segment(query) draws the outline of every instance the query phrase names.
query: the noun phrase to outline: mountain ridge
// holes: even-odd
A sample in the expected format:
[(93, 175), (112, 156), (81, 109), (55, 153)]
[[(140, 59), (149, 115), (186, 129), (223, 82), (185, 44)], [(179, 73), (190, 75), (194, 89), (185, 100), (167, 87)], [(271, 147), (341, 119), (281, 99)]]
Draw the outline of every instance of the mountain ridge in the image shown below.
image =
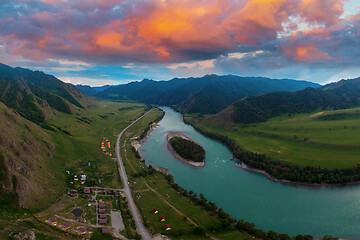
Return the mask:
[(315, 87), (319, 87), (319, 84), (303, 81), (287, 79), (273, 79), (262, 77), (242, 77), (231, 75), (217, 76), (219, 75), (206, 75), (202, 77), (178, 78), (174, 78), (168, 81), (157, 81), (146, 79), (125, 84), (110, 87), (103, 91), (94, 95), (105, 99), (118, 100), (134, 100), (143, 102), (149, 104), (155, 104), (171, 106), (175, 107), (179, 110), (188, 113), (215, 113), (223, 109), (232, 103), (248, 95), (257, 95), (274, 91), (285, 91), (283, 90), (294, 91), (299, 90), (309, 86)]
[(294, 92), (277, 92), (269, 93), (258, 96), (250, 96), (243, 98), (217, 114), (209, 117), (203, 121), (214, 122), (221, 122), (223, 120), (228, 122), (242, 123), (246, 124), (266, 121), (271, 118), (285, 114), (308, 113), (316, 110), (337, 109), (344, 109), (354, 107), (360, 105), (360, 78), (354, 78), (356, 79), (341, 80), (341, 81), (328, 84), (319, 88), (307, 88)]

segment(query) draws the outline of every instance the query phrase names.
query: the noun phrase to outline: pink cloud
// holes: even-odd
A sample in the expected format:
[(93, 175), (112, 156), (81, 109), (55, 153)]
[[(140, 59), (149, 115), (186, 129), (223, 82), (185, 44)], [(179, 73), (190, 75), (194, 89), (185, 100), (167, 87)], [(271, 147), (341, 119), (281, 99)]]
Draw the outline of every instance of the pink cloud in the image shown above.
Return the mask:
[[(299, 17), (310, 25), (315, 24), (322, 24), (334, 26), (343, 22), (339, 18), (343, 11), (344, 0), (211, 0), (197, 1), (185, 0), (181, 1), (169, 0), (136, 1), (114, 0), (86, 0), (78, 1), (56, 0), (41, 0), (47, 7), (30, 14), (23, 13), (15, 19), (15, 23), (8, 21), (4, 25), (15, 25), (8, 28), (7, 33), (0, 33), (2, 43), (13, 50), (13, 52), (27, 58), (53, 58), (58, 56), (93, 60), (100, 59), (119, 62), (133, 61), (146, 62), (176, 62), (190, 60), (209, 59), (236, 50), (243, 45), (250, 45), (260, 47), (273, 42), (279, 41), (279, 35), (284, 29), (284, 25), (291, 22), (291, 17)], [(331, 60), (330, 56), (317, 48), (318, 44), (297, 42), (303, 38), (330, 38), (332, 34), (324, 28), (319, 27), (296, 32), (285, 40), (291, 43), (280, 47), (285, 56), (298, 61)], [(11, 32), (23, 28), (34, 28), (28, 33)], [(291, 29), (296, 30), (297, 24), (292, 22)], [(37, 2), (34, 0), (21, 0), (28, 2)], [(280, 44), (284, 44), (283, 38)]]

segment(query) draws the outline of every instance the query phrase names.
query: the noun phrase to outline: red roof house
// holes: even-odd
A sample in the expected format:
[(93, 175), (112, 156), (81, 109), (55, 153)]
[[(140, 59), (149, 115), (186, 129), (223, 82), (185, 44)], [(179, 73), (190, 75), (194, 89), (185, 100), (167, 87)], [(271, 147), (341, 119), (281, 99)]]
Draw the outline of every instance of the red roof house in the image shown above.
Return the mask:
[(158, 210), (154, 209), (151, 211), (155, 214), (159, 213), (158, 212)]
[(160, 217), (160, 221), (163, 222), (165, 222), (166, 219), (164, 217)]
[(171, 228), (169, 225), (165, 225), (164, 228), (167, 232), (168, 231), (172, 229)]

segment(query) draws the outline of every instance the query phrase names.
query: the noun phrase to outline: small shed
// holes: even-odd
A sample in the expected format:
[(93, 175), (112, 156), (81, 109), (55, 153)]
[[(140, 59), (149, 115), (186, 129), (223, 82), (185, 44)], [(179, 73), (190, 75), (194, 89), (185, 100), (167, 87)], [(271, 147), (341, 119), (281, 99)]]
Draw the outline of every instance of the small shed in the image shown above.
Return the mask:
[(159, 213), (158, 212), (158, 210), (154, 209), (151, 211), (155, 214)]
[(167, 232), (168, 231), (172, 229), (171, 228), (169, 225), (165, 225), (164, 228)]
[(164, 217), (160, 217), (160, 222), (165, 222), (166, 219)]

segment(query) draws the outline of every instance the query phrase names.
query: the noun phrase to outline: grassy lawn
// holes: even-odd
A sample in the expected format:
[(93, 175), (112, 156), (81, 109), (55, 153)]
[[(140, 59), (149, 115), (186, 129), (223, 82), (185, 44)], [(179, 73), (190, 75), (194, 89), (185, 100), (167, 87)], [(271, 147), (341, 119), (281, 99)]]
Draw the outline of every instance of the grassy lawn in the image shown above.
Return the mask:
[[(273, 118), (266, 122), (246, 125), (238, 125), (228, 128), (206, 124), (205, 122), (195, 118), (186, 118), (196, 126), (206, 131), (215, 132), (229, 137), (235, 140), (242, 147), (253, 152), (262, 153), (274, 158), (296, 165), (305, 166), (318, 166), (331, 169), (336, 168), (350, 168), (360, 163), (360, 117), (353, 113), (359, 112), (360, 108), (353, 109), (317, 112), (309, 114), (299, 114), (288, 116), (289, 115)], [(350, 115), (336, 120), (324, 120), (318, 116), (336, 116), (343, 113)]]
[[(43, 205), (39, 204), (38, 208), (32, 210), (40, 211), (48, 207), (48, 204), (58, 198), (63, 191), (67, 191), (68, 188), (77, 188), (81, 186), (79, 181), (74, 181), (74, 175), (77, 175), (79, 179), (81, 173), (87, 175), (87, 180), (84, 186), (92, 186), (96, 185), (104, 187), (117, 188), (121, 188), (119, 172), (113, 170), (118, 168), (116, 161), (112, 159), (101, 150), (101, 144), (104, 138), (110, 141), (111, 147), (106, 150), (114, 156), (114, 146), (117, 134), (125, 127), (129, 124), (129, 120), (135, 119), (146, 111), (146, 106), (141, 104), (128, 103), (96, 102), (98, 104), (89, 109), (82, 115), (71, 115), (59, 113), (56, 118), (48, 122), (55, 130), (45, 130), (52, 138), (55, 145), (52, 162), (53, 163), (51, 171), (56, 182), (52, 188), (57, 188), (58, 196), (49, 196)], [(71, 174), (66, 174), (67, 170)], [(101, 184), (98, 183), (100, 179)]]

